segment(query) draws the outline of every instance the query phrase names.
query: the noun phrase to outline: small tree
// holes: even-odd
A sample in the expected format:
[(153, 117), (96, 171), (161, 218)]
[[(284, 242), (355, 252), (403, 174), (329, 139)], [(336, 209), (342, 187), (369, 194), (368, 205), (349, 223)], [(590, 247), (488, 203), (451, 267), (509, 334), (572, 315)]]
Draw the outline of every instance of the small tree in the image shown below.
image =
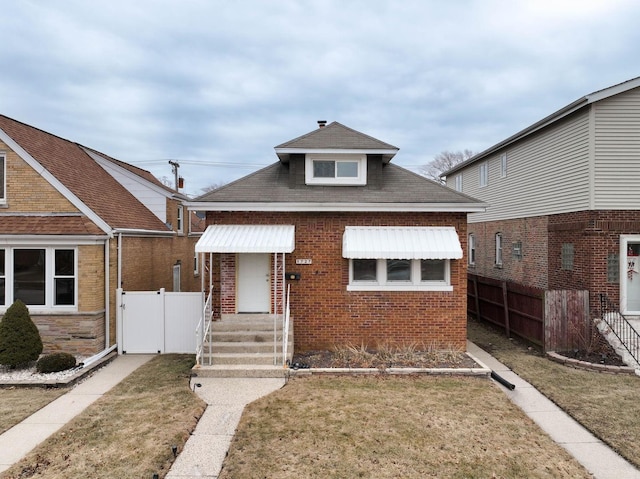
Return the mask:
[(38, 329), (31, 319), (28, 309), (24, 303), (20, 300), (16, 300), (7, 310), (0, 323), (0, 364), (13, 368), (24, 365), (32, 361), (37, 360), (43, 349), (42, 341)]

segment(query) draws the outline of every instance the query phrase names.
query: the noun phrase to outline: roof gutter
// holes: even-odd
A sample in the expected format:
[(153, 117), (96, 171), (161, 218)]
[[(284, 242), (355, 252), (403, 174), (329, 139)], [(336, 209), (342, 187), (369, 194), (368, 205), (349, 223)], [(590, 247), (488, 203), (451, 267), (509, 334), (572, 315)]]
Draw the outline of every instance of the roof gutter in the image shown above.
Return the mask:
[(129, 229), (130, 228), (114, 228), (111, 232), (115, 235), (121, 235), (121, 234), (130, 236), (134, 235), (139, 236), (175, 236), (178, 234), (174, 231), (168, 230), (165, 231), (159, 230)]
[(482, 212), (486, 211), (487, 204), (481, 202), (465, 203), (345, 203), (278, 203), (242, 202), (191, 202), (186, 204), (189, 211), (263, 211), (286, 212)]

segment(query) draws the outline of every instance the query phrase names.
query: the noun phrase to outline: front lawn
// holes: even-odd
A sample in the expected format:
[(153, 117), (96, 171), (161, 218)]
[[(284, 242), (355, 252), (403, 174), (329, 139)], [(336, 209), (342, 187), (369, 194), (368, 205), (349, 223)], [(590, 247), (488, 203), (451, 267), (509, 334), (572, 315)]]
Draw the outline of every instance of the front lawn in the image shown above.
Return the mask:
[(468, 336), (470, 340), (487, 351), (548, 397), (595, 435), (610, 446), (636, 467), (640, 467), (640, 377), (627, 374), (614, 374), (576, 369), (550, 361), (537, 350), (516, 339), (510, 339), (490, 325), (470, 319), (468, 323)]
[(586, 478), (591, 477), (569, 454), (546, 435), (488, 379), (464, 377), (401, 377), (385, 376), (363, 377), (312, 377), (293, 379), (282, 389), (249, 405), (245, 410), (219, 479), (260, 478), (401, 478)]

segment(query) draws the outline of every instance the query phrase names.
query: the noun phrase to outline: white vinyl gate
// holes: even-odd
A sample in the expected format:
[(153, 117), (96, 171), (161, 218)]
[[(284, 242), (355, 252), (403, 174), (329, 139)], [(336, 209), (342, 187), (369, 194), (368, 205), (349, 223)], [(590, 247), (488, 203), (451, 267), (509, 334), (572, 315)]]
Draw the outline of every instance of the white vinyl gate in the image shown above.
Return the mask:
[(156, 291), (123, 291), (119, 288), (117, 294), (118, 348), (119, 354), (128, 353), (148, 354), (153, 353), (195, 353), (196, 347), (196, 338), (195, 333), (202, 311), (202, 292), (167, 292), (163, 289)]

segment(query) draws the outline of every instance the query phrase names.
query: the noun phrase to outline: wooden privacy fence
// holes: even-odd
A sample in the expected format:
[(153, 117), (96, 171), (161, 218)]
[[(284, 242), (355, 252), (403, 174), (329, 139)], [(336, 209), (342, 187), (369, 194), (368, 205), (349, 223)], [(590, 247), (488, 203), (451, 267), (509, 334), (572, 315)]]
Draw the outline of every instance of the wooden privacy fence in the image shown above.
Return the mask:
[(583, 348), (590, 335), (590, 326), (588, 300), (588, 291), (569, 290), (547, 291), (510, 282), (468, 274), (467, 305), (468, 313), (479, 319), (489, 322), (504, 329), (508, 336), (514, 334), (542, 347), (546, 351), (558, 351)]

